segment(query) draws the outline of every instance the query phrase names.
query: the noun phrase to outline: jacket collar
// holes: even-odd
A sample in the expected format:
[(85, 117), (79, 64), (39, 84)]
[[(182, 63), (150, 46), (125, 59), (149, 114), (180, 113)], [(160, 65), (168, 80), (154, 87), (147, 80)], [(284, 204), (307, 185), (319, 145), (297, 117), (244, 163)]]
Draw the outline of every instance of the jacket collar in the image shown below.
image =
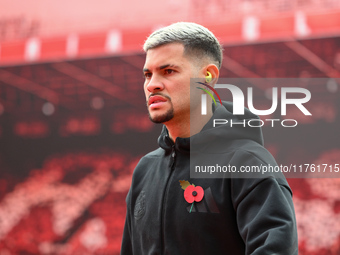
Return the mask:
[(164, 149), (165, 151), (169, 152), (174, 148), (178, 151), (185, 153), (190, 153), (190, 138), (185, 138), (177, 137), (175, 143), (170, 139), (168, 131), (165, 125), (163, 125), (162, 131), (158, 139), (158, 143), (160, 147)]

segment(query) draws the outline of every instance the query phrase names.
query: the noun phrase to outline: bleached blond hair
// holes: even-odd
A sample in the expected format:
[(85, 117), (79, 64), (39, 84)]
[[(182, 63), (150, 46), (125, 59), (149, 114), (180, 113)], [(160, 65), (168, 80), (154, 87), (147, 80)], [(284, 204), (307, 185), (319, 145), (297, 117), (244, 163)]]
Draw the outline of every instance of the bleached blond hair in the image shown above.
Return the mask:
[(149, 50), (166, 44), (173, 43), (182, 43), (184, 46), (184, 54), (198, 59), (201, 59), (205, 57), (208, 58), (220, 69), (222, 62), (222, 57), (223, 57), (221, 45), (217, 39), (211, 31), (201, 25), (195, 23), (187, 22), (179, 22), (157, 30), (150, 35), (145, 42), (143, 48), (146, 53)]

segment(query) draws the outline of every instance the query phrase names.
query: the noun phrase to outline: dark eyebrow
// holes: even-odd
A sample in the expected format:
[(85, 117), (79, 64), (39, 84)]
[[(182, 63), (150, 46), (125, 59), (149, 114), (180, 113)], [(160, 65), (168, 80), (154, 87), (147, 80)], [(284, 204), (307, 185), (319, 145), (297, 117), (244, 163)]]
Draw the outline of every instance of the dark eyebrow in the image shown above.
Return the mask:
[(166, 68), (172, 65), (168, 64), (167, 64), (162, 66), (161, 66), (158, 68), (157, 69), (161, 70)]
[[(178, 66), (171, 64), (165, 64), (167, 65), (163, 65), (157, 68), (158, 70), (162, 70), (166, 68), (171, 67), (180, 68)], [(144, 67), (143, 72), (150, 72), (150, 70), (146, 68), (145, 69)]]

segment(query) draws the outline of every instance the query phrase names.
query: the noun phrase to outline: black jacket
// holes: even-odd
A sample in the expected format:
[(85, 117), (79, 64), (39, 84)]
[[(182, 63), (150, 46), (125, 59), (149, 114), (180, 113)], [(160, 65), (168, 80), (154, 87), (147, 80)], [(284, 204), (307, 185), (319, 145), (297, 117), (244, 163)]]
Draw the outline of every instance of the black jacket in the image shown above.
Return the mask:
[[(262, 147), (262, 134), (259, 128), (244, 127), (240, 125), (233, 126), (222, 125), (212, 128), (212, 119), (230, 119), (241, 118), (231, 115), (232, 104), (224, 102), (224, 106), (219, 106), (214, 112), (214, 116), (205, 126), (200, 133), (188, 138), (177, 138), (175, 144), (169, 139), (167, 129), (164, 127), (158, 140), (160, 148), (148, 154), (141, 159), (134, 172), (131, 187), (126, 200), (127, 206), (127, 213), (122, 245), (121, 254), (143, 254), (147, 255), (156, 254), (186, 255), (227, 254), (233, 255), (244, 254), (272, 255), (279, 254), (293, 255), (298, 254), (297, 232), (291, 191), (284, 177), (278, 178), (269, 175), (261, 178), (232, 178), (227, 175), (228, 178), (190, 178), (189, 166), (193, 167), (196, 162), (203, 162), (213, 165), (232, 165), (238, 168), (245, 165), (276, 165), (275, 161), (268, 151)], [(184, 191), (180, 184), (179, 180), (188, 182), (204, 189), (204, 196), (202, 202), (194, 202), (193, 206), (184, 199)], [(242, 118), (248, 119), (257, 117), (248, 111)], [(195, 152), (190, 155), (190, 150), (195, 146)]]

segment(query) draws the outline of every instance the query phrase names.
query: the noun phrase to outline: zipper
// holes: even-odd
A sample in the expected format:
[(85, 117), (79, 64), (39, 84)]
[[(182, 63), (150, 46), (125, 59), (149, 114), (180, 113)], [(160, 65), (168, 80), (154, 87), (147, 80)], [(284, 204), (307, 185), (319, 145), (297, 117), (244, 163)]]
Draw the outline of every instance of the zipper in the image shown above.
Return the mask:
[(171, 162), (170, 166), (171, 174), (174, 169), (175, 160), (176, 156), (175, 145), (172, 146), (171, 158)]
[(165, 208), (167, 199), (167, 195), (169, 191), (169, 183), (173, 174), (175, 166), (176, 154), (175, 145), (172, 145), (172, 148), (170, 156), (170, 165), (169, 163), (170, 172), (169, 176), (168, 176), (164, 191), (162, 204), (161, 219), (161, 254), (163, 254), (163, 251), (165, 247), (164, 240), (164, 235), (163, 231), (165, 228), (164, 216), (165, 214)]

